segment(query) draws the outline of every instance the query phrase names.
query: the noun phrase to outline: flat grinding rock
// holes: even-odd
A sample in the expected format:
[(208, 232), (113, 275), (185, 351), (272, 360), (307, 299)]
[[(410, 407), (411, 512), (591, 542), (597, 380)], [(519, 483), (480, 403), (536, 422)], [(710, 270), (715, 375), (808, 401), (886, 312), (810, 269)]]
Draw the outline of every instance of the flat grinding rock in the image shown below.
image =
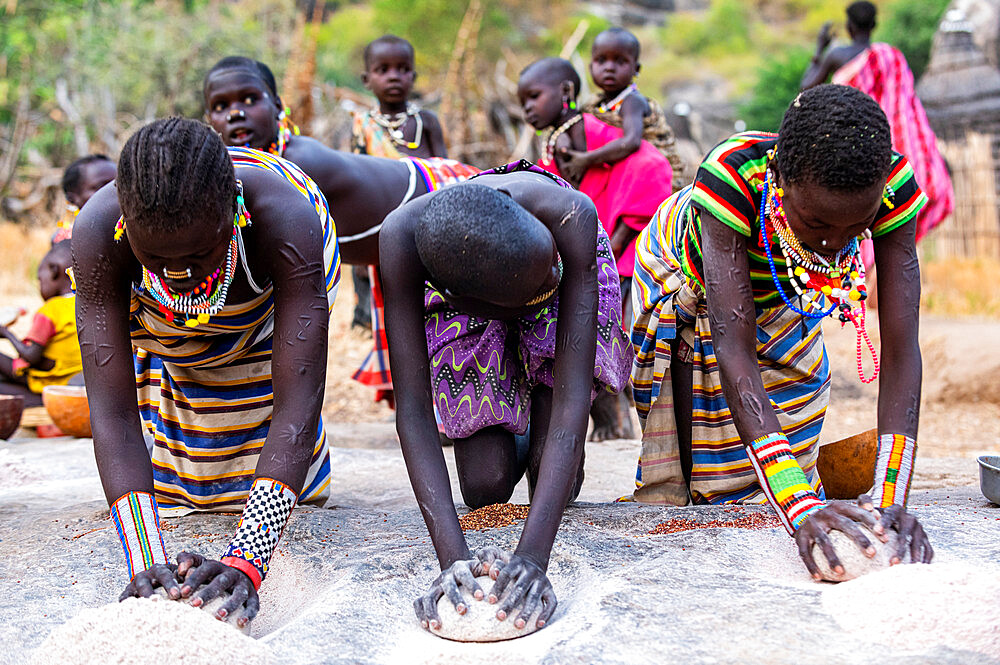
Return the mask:
[(813, 557), (819, 569), (822, 579), (834, 582), (840, 582), (854, 579), (869, 573), (887, 568), (898, 544), (898, 533), (892, 529), (888, 530), (888, 541), (884, 543), (871, 531), (866, 527), (859, 525), (860, 529), (876, 549), (876, 555), (871, 558), (867, 557), (863, 550), (846, 534), (838, 530), (831, 530), (828, 536), (844, 569), (844, 575), (837, 575), (830, 567), (819, 545), (814, 545), (812, 551)]
[[(468, 609), (464, 615), (458, 614), (445, 594), (438, 602), (437, 608), (442, 624), (440, 629), (428, 631), (444, 639), (461, 642), (495, 642), (515, 639), (535, 632), (539, 629), (536, 622), (540, 607), (527, 622), (524, 628), (515, 628), (514, 621), (517, 617), (517, 609), (503, 621), (499, 621), (495, 615), (501, 603), (491, 604), (485, 599), (477, 601), (465, 587), (460, 587), (463, 599)], [(476, 578), (476, 582), (480, 585), (487, 597), (494, 582), (487, 574)]]
[[(214, 620), (216, 610), (222, 606), (232, 595), (227, 592), (223, 592), (218, 596), (202, 605), (198, 609), (208, 613)], [(236, 621), (243, 615), (243, 607), (240, 607), (234, 612), (228, 615), (224, 622), (229, 624), (246, 635), (250, 635), (250, 622), (249, 621), (241, 628)], [(189, 606), (194, 595), (174, 601), (170, 599), (165, 590), (161, 586), (154, 589), (155, 594), (166, 601), (173, 602), (179, 602)]]

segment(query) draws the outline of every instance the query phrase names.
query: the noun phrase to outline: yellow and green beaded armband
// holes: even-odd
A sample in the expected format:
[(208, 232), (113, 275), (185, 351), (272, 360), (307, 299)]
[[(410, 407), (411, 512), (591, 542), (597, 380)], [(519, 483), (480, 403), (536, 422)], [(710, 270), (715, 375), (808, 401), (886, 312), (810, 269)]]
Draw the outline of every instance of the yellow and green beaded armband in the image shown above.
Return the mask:
[(115, 501), (110, 508), (110, 516), (114, 524), (124, 551), (130, 580), (137, 574), (157, 564), (164, 564), (168, 562), (159, 525), (157, 505), (154, 497), (146, 492), (129, 492)]
[(912, 478), (916, 444), (915, 439), (901, 434), (885, 434), (879, 436), (873, 489), (870, 494), (876, 507), (883, 508), (896, 504), (906, 506), (909, 488)]
[(754, 468), (762, 489), (788, 532), (792, 534), (799, 528), (808, 515), (823, 507), (823, 503), (814, 492), (797, 460), (793, 454), (787, 437), (779, 431), (756, 439), (747, 448), (748, 457)]

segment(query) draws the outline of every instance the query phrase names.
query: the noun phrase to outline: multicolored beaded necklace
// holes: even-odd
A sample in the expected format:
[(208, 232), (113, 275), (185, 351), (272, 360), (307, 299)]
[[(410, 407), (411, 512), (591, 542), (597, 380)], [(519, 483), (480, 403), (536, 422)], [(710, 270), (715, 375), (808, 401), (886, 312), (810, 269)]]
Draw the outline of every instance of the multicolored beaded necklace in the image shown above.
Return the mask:
[(287, 107), (279, 114), (278, 121), (278, 125), (277, 140), (269, 146), (267, 152), (282, 157), (286, 147), (292, 136), (300, 134), (300, 130), (290, 118), (291, 108)]
[(599, 113), (609, 113), (617, 111), (627, 97), (634, 92), (639, 92), (636, 83), (632, 83), (628, 86), (612, 99), (598, 105), (597, 109)]
[[(760, 245), (764, 248), (775, 288), (786, 305), (796, 313), (809, 318), (820, 319), (830, 315), (837, 309), (842, 327), (849, 321), (855, 326), (858, 379), (867, 384), (875, 381), (880, 371), (879, 359), (865, 326), (867, 291), (865, 285), (865, 270), (860, 251), (860, 242), (863, 237), (872, 237), (867, 228), (864, 235), (854, 238), (836, 254), (832, 262), (822, 256), (803, 247), (789, 225), (782, 207), (783, 190), (775, 183), (771, 168), (766, 168), (765, 183), (758, 188), (762, 193), (760, 208)], [(798, 297), (808, 303), (805, 309), (796, 306), (786, 293), (779, 280), (773, 254), (771, 239), (776, 234), (778, 238), (778, 244), (786, 263), (789, 280)], [(873, 359), (874, 371), (870, 378), (865, 377), (862, 361), (862, 341), (866, 345)], [(832, 303), (826, 310), (822, 303), (822, 295)]]
[(583, 119), (583, 114), (576, 114), (550, 133), (544, 143), (541, 158), (541, 163), (547, 165), (552, 163), (554, 159), (555, 147), (556, 142), (561, 135), (567, 131), (574, 125)]
[[(419, 149), (423, 133), (423, 123), (420, 108), (411, 103), (407, 102), (405, 111), (394, 114), (384, 114), (379, 111), (371, 111), (370, 116), (374, 122), (386, 130), (393, 143), (411, 150)], [(410, 116), (415, 117), (416, 125), (415, 140), (411, 142), (405, 140), (402, 129)]]
[[(219, 312), (225, 306), (228, 290), (234, 278), (242, 244), (241, 229), (251, 224), (251, 216), (245, 205), (242, 182), (236, 180), (238, 192), (236, 200), (237, 210), (234, 215), (232, 236), (224, 263), (192, 290), (185, 292), (176, 292), (164, 283), (162, 278), (143, 266), (142, 271), (142, 288), (156, 300), (160, 312), (168, 322), (173, 322), (177, 313), (185, 316), (184, 325), (190, 328), (209, 323), (211, 317)], [(120, 241), (126, 230), (124, 215), (116, 225), (114, 238), (116, 242)]]

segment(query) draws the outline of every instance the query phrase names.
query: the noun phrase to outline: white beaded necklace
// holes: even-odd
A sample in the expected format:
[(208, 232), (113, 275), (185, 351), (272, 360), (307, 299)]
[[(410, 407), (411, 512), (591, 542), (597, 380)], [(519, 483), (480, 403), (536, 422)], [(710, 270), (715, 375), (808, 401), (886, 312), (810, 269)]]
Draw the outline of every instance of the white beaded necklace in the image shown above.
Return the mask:
[(582, 114), (577, 114), (552, 131), (547, 138), (544, 144), (541, 159), (541, 163), (547, 165), (553, 163), (555, 150), (555, 144), (559, 137), (567, 131), (574, 125), (583, 119)]

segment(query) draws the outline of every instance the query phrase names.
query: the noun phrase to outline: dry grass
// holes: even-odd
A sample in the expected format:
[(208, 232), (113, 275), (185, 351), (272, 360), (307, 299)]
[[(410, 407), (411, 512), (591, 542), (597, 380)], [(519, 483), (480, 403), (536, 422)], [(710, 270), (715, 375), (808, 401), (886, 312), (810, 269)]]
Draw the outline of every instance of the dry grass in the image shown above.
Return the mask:
[(38, 294), (37, 267), (40, 260), (50, 246), (50, 238), (55, 228), (28, 227), (7, 222), (0, 222), (0, 294), (2, 306), (19, 305), (35, 303), (40, 305), (40, 298)]
[(948, 317), (959, 317), (970, 316), (992, 318), (1000, 318), (1000, 261), (987, 259), (969, 259), (953, 258), (927, 261), (921, 264), (922, 284), (922, 311), (926, 314)]

